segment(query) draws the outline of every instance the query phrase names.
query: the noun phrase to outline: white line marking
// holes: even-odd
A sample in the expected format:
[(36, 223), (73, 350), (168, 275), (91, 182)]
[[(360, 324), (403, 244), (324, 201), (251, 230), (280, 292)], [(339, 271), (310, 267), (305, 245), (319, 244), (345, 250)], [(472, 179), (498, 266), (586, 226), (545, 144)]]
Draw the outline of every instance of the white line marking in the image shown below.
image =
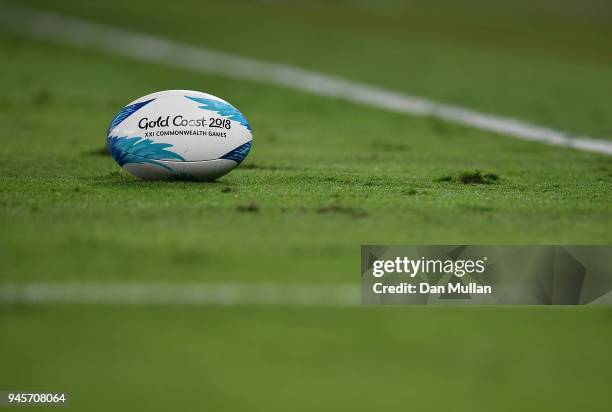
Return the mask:
[(0, 28), (19, 34), (78, 47), (99, 50), (140, 60), (229, 77), (257, 81), (304, 91), (317, 95), (342, 99), (390, 111), (420, 116), (428, 116), (525, 140), (542, 142), (547, 144), (612, 155), (612, 141), (597, 140), (590, 137), (572, 136), (566, 133), (514, 119), (487, 114), (451, 105), (439, 103), (420, 97), (400, 93), (282, 64), (270, 63), (200, 47), (195, 47), (153, 36), (57, 15), (29, 10), (0, 4)]
[(199, 305), (222, 306), (251, 305), (323, 306), (355, 306), (361, 303), (361, 290), (358, 285), (350, 284), (341, 285), (265, 284), (229, 283), (219, 284), (141, 283), (80, 283), (52, 283), (0, 284), (0, 304), (88, 304), (119, 305)]

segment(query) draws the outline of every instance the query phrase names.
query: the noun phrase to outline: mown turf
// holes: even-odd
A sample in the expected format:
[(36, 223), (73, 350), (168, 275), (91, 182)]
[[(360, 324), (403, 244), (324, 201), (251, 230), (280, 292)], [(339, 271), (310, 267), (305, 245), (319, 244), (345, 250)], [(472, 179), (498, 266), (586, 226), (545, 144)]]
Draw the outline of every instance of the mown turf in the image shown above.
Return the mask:
[(543, 411), (608, 410), (612, 404), (607, 393), (611, 377), (609, 343), (612, 338), (611, 315), (608, 310), (525, 308), (518, 309), (422, 308), (317, 309), (242, 307), (230, 308), (154, 308), (70, 307), (4, 308), (0, 313), (2, 367), (0, 386), (4, 388), (39, 388), (51, 391), (65, 390), (72, 396), (70, 409), (91, 411), (126, 410), (165, 411), (169, 410), (342, 411), (397, 410), (516, 411)]
[[(612, 179), (610, 157), (522, 142), (433, 120), (404, 116), (261, 85), (186, 72), (3, 36), (4, 71), (1, 120), (5, 126), (2, 159), (2, 255), (6, 280), (59, 279), (161, 279), (171, 274), (175, 280), (286, 280), (334, 281), (355, 279), (360, 243), (609, 243)], [(105, 126), (116, 110), (136, 96), (167, 87), (206, 90), (229, 99), (246, 113), (256, 133), (254, 147), (244, 166), (215, 184), (139, 182), (119, 169), (103, 152)], [(472, 173), (477, 169), (500, 177), (490, 185), (463, 184), (459, 178), (441, 182), (441, 177)], [(46, 70), (39, 70), (38, 61), (44, 61)]]
[(169, 37), (187, 43), (322, 71), (332, 74), (502, 115), (513, 116), (570, 132), (612, 139), (612, 104), (609, 97), (612, 92), (612, 3), (606, 0), (588, 0), (577, 2), (567, 0), (515, 1), (492, 0), (332, 1), (325, 0), (257, 1), (208, 1), (174, 0), (170, 8), (165, 0), (107, 1), (97, 4), (75, 0), (52, 2), (41, 0), (13, 0), (14, 3), (29, 5), (147, 33)]
[[(519, 141), (434, 120), (398, 115), (264, 85), (187, 72), (0, 34), (0, 116), (2, 149), (0, 153), (0, 281), (149, 281), (346, 283), (358, 281), (360, 243), (610, 243), (612, 239), (612, 164), (609, 157)], [(73, 410), (382, 410), (408, 408), (423, 410), (609, 410), (606, 388), (610, 378), (610, 311), (605, 309), (315, 308), (43, 307), (5, 306), (0, 308), (0, 389), (45, 389), (71, 392)], [(334, 19), (346, 6), (319, 11), (316, 7), (280, 5), (239, 6), (224, 2), (162, 8), (159, 3), (129, 3), (118, 9), (64, 2), (44, 6), (199, 44), (312, 67), (358, 79), (582, 132), (610, 136), (609, 60), (597, 52), (607, 44), (594, 16), (570, 27), (588, 27), (565, 47), (545, 47), (564, 37), (561, 22), (546, 21), (551, 30), (538, 31), (519, 19), (517, 27), (538, 32), (533, 43), (498, 34), (510, 42), (510, 52), (498, 51), (495, 42), (467, 31), (455, 43), (425, 23), (384, 31), (396, 12), (358, 9), (335, 28)], [(254, 148), (243, 165), (215, 184), (139, 182), (122, 171), (103, 151), (107, 123), (124, 104), (153, 90), (198, 89), (224, 97), (243, 110), (254, 129)], [(373, 25), (357, 24), (367, 11)], [(231, 14), (233, 31), (222, 31)], [(532, 110), (540, 101), (544, 110)]]

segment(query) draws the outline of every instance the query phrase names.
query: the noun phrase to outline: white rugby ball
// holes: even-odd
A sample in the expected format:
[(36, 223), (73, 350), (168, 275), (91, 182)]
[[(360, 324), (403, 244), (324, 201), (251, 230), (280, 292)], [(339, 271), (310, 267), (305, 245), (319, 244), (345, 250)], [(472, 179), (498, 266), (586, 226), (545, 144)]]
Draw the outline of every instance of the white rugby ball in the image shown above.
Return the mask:
[(114, 160), (124, 169), (133, 175), (143, 179), (152, 180), (175, 179), (214, 180), (226, 174), (242, 162), (249, 152), (252, 144), (252, 135), (251, 128), (244, 116), (231, 104), (215, 96), (201, 92), (185, 90), (169, 90), (146, 95), (128, 104), (112, 120), (107, 132), (107, 146)]

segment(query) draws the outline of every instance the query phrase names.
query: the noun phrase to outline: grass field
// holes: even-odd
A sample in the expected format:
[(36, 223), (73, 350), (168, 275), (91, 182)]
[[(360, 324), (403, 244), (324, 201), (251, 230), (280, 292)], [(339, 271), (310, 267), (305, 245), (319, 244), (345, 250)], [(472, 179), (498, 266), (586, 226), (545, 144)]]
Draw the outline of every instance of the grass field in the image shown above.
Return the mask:
[[(428, 118), (412, 117), (261, 84), (196, 73), (33, 40), (0, 31), (0, 136), (0, 240), (0, 282), (127, 281), (344, 284), (358, 282), (360, 244), (548, 244), (552, 243), (605, 244), (612, 242), (612, 157), (526, 142)], [(214, 410), (355, 410), (400, 408), (473, 410), (607, 410), (612, 313), (608, 309), (528, 308), (437, 308), (145, 307), (0, 305), (0, 389), (68, 390), (75, 410), (163, 410), (200, 408)], [(358, 2), (315, 3), (291, 2), (172, 2), (104, 2), (104, 6), (75, 1), (49, 2), (27, 0), (21, 4), (270, 61), (283, 62), (505, 116), (511, 116), (574, 133), (612, 139), (612, 33), (610, 5), (595, 0), (579, 7), (570, 2), (514, 2), (503, 9), (480, 2), (401, 5), (391, 0), (373, 8)], [(216, 183), (140, 182), (123, 172), (104, 151), (106, 126), (124, 104), (144, 94), (163, 89), (203, 90), (230, 100), (246, 115), (254, 130), (254, 147), (242, 166)], [(464, 184), (460, 177), (478, 171), (499, 176), (489, 184)]]

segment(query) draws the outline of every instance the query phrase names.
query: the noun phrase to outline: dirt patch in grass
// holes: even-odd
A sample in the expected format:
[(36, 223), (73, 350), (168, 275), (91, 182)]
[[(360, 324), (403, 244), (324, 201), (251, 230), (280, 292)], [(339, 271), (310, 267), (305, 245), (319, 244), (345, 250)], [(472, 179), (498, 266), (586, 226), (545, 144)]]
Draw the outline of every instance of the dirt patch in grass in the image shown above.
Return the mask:
[(384, 186), (385, 184), (384, 180), (373, 178), (371, 179), (366, 180), (363, 182), (363, 186), (372, 187), (377, 187)]
[(437, 182), (449, 182), (453, 180), (453, 177), (449, 175), (445, 175), (436, 179)]
[(260, 209), (258, 205), (252, 202), (252, 203), (245, 205), (241, 205), (237, 207), (237, 211), (239, 212), (246, 213), (255, 213), (259, 212)]
[(498, 174), (492, 173), (484, 173), (479, 170), (469, 171), (461, 173), (455, 177), (451, 175), (445, 175), (440, 177), (435, 181), (440, 183), (445, 182), (455, 182), (465, 184), (490, 184), (497, 183), (500, 178)]
[(481, 171), (477, 170), (472, 172), (465, 172), (459, 175), (458, 179), (461, 183), (468, 184), (489, 184), (499, 181), (499, 176), (494, 173), (489, 173), (483, 174)]
[(363, 210), (355, 208), (336, 205), (332, 205), (328, 206), (319, 207), (316, 211), (318, 213), (334, 213), (346, 215), (357, 218), (367, 217), (367, 212)]

